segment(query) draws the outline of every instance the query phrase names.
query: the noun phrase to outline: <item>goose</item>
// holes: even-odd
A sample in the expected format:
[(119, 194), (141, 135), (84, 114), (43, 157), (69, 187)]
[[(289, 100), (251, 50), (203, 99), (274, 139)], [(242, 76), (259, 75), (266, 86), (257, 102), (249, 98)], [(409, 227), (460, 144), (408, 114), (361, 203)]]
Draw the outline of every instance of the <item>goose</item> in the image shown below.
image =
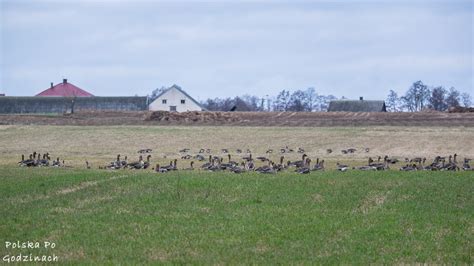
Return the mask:
[(156, 167), (154, 169), (155, 172), (160, 173), (164, 173), (168, 172), (168, 170), (164, 168), (161, 168), (159, 164), (156, 164)]
[(302, 160), (293, 162), (291, 162), (289, 166), (303, 167), (305, 165), (307, 156), (308, 155), (304, 154), (302, 156)]
[(174, 159), (173, 161), (173, 165), (171, 169), (172, 170), (178, 170), (177, 165), (177, 159)]
[(242, 159), (249, 162), (249, 161), (253, 161), (251, 152), (249, 155), (250, 156), (246, 156), (242, 157)]
[(109, 163), (110, 164), (105, 167), (105, 168), (112, 169), (120, 169), (121, 167), (120, 154), (118, 154), (116, 160)]
[(277, 171), (281, 171), (287, 167), (283, 164), (284, 158), (284, 156), (281, 156), (280, 159), (279, 164), (274, 165), (274, 169)]
[(35, 161), (33, 155), (34, 154), (30, 154), (29, 159), (27, 160), (23, 160), (20, 165), (20, 166), (24, 166), (31, 167), (35, 166)]
[(201, 149), (200, 148), (199, 153), (204, 153), (206, 151), (203, 149)]
[(229, 153), (228, 149), (222, 149), (221, 152), (226, 154)]
[(188, 154), (180, 157), (182, 158), (180, 159), (187, 160), (188, 160), (192, 158), (192, 156)]
[(40, 154), (38, 154), (38, 159), (36, 163), (37, 166), (49, 166), (49, 160), (47, 159), (47, 155), (45, 154), (44, 153), (41, 160), (40, 158)]
[(365, 148), (365, 152), (368, 153), (370, 150), (370, 148)]
[(333, 150), (332, 149), (328, 149), (325, 151), (329, 154), (333, 152)]
[(238, 165), (238, 163), (234, 161), (231, 160), (231, 154), (228, 154), (228, 163), (232, 165)]
[(348, 170), (349, 168), (349, 166), (347, 165), (341, 164), (338, 162), (336, 163), (337, 169), (338, 170), (344, 172)]
[(139, 161), (133, 162), (128, 164), (128, 167), (131, 169), (139, 169), (143, 167), (143, 163), (144, 164), (142, 155), (139, 156)]
[[(386, 162), (391, 164), (395, 164), (399, 162), (399, 160), (395, 158), (389, 158), (388, 155), (385, 159)], [(423, 161), (422, 159), (423, 162), (423, 164), (426, 159), (425, 157)]]
[(201, 166), (202, 169), (206, 169), (212, 165), (213, 164), (212, 161), (212, 157), (213, 156), (209, 155), (209, 161)]
[(265, 174), (272, 174), (276, 172), (273, 167), (272, 162), (268, 162), (270, 163), (268, 164), (257, 168), (253, 171)]
[(49, 166), (50, 164), (50, 162), (49, 162), (51, 158), (50, 159), (49, 153), (47, 153), (43, 156), (43, 160), (41, 162), (43, 166)]
[(406, 165), (401, 167), (400, 170), (401, 171), (414, 171), (418, 170), (415, 164), (408, 164)]
[(58, 156), (56, 160), (52, 162), (52, 166), (55, 167), (60, 167), (61, 165), (59, 157)]
[(187, 148), (186, 148), (179, 150), (179, 153), (186, 153), (191, 149)]
[(350, 153), (355, 153), (356, 151), (356, 149), (354, 148), (351, 148), (347, 149), (347, 152)]
[(317, 158), (317, 161), (312, 170), (315, 171), (320, 171), (324, 170), (324, 160), (319, 161), (319, 158)]
[(251, 153), (251, 150), (250, 149), (246, 149), (246, 153), (249, 154)]
[(20, 165), (24, 163), (25, 161), (25, 156), (23, 153), (21, 156), (21, 160), (17, 163)]
[[(362, 169), (358, 168), (361, 170), (385, 170), (389, 169), (388, 164), (390, 161), (390, 160), (387, 155), (383, 157), (385, 158), (384, 159), (383, 163), (378, 159), (377, 163), (374, 162), (369, 163), (366, 168), (368, 169)], [(370, 162), (370, 160), (368, 161)]]
[(472, 169), (469, 163), (471, 159), (465, 158), (464, 157), (464, 162), (462, 168), (463, 170), (468, 171), (472, 171), (473, 169), (473, 167)]
[(273, 149), (268, 149), (266, 152), (266, 154), (270, 154), (273, 153)]
[(377, 168), (373, 166), (367, 165), (366, 166), (362, 166), (358, 167), (359, 170), (366, 171), (373, 170), (377, 170)]
[(311, 159), (307, 158), (305, 162), (305, 165), (302, 167), (296, 169), (295, 171), (299, 173), (300, 174), (306, 174), (310, 173), (311, 169), (310, 167), (311, 161)]
[(123, 168), (127, 167), (127, 156), (125, 156), (124, 160), (120, 161), (120, 166)]
[(176, 163), (177, 162), (173, 163), (175, 161), (171, 160), (173, 161), (170, 161), (169, 165), (168, 165), (161, 167), (161, 169), (165, 169), (167, 171), (177, 170), (176, 167)]
[(88, 161), (86, 160), (85, 164), (86, 162), (86, 169), (91, 169), (91, 167)]
[(199, 161), (204, 161), (205, 159), (205, 157), (200, 154), (197, 155), (193, 157), (195, 158), (193, 159), (197, 159)]
[(285, 153), (286, 151), (286, 149), (285, 148), (281, 148), (280, 151), (280, 153)]
[(207, 170), (212, 172), (219, 171), (222, 169), (220, 164), (221, 160), (216, 160), (218, 161), (214, 161), (213, 164), (211, 164), (208, 168), (207, 166)]
[(303, 148), (299, 147), (297, 152), (300, 153), (305, 153), (305, 150)]
[(211, 153), (211, 149), (206, 149), (206, 153)]
[(194, 170), (193, 164), (194, 166), (194, 161), (191, 161), (190, 163), (190, 167), (183, 169), (185, 170), (189, 170), (187, 171), (191, 170)]
[(249, 162), (248, 160), (246, 164), (245, 162), (245, 168), (248, 170), (253, 170), (255, 169), (255, 165), (253, 161), (251, 159)]
[(242, 150), (240, 149), (236, 149), (236, 153), (240, 154), (241, 152), (242, 154)]
[(230, 169), (231, 172), (239, 174), (245, 172), (245, 163), (243, 163), (244, 165), (239, 166), (235, 166)]
[(276, 172), (272, 167), (268, 167), (268, 168), (263, 169), (257, 172), (264, 174), (275, 174)]
[(269, 161), (268, 164), (266, 164), (262, 166), (255, 168), (254, 171), (258, 172), (268, 170), (268, 168), (271, 168), (271, 163), (273, 162)]
[(219, 162), (219, 166), (221, 169), (222, 170), (230, 169), (235, 166), (235, 164), (229, 163), (222, 163), (223, 159), (221, 157), (221, 160)]
[(374, 161), (370, 156), (368, 159), (368, 165), (370, 166)]
[(261, 161), (262, 162), (269, 161), (269, 159), (265, 157), (261, 156), (257, 157), (256, 158), (256, 159)]
[(343, 154), (347, 154), (349, 152), (346, 150), (341, 150), (342, 155)]
[(152, 156), (153, 155), (148, 155), (146, 160), (143, 164), (142, 167), (143, 169), (147, 169), (150, 165), (150, 159)]

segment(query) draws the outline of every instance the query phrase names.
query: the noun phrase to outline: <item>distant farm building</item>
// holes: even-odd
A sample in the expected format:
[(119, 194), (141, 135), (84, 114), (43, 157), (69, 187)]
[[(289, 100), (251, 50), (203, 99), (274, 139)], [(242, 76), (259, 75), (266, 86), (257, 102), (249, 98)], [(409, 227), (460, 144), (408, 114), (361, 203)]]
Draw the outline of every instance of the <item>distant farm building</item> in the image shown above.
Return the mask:
[(68, 83), (67, 79), (63, 79), (63, 82), (56, 85), (51, 84), (50, 88), (47, 89), (43, 91), (36, 95), (36, 96), (45, 97), (93, 97), (94, 95), (76, 86), (71, 83)]
[(51, 87), (45, 90), (33, 97), (15, 96), (6, 96), (0, 97), (0, 114), (31, 113), (72, 113), (76, 111), (143, 111), (148, 110), (148, 97), (141, 97), (135, 96), (105, 97), (95, 96), (88, 92), (68, 82), (65, 78), (62, 83), (55, 85), (51, 83)]
[(195, 111), (201, 111), (206, 110), (199, 103), (184, 91), (177, 85), (174, 85), (160, 93), (157, 97), (149, 106), (149, 110), (156, 111), (174, 111), (178, 112)]
[(361, 96), (359, 100), (337, 100), (331, 101), (328, 108), (328, 112), (386, 112), (386, 106), (384, 101), (380, 100), (364, 100)]

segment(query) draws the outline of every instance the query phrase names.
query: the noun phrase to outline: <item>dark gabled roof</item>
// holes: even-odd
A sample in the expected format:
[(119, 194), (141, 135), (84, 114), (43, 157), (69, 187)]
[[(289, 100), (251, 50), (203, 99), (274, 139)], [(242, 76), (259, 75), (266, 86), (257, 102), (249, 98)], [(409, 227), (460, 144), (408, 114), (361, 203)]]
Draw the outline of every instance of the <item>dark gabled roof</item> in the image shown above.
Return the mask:
[(157, 99), (170, 90), (174, 88), (175, 89), (176, 89), (182, 93), (187, 97), (193, 101), (196, 104), (203, 110), (208, 110), (205, 108), (198, 102), (192, 97), (183, 90), (178, 85), (174, 84), (169, 88), (161, 92), (155, 99)]
[(328, 108), (328, 112), (335, 112), (339, 111), (352, 112), (386, 112), (385, 102), (380, 100), (334, 100), (336, 101), (331, 101)]

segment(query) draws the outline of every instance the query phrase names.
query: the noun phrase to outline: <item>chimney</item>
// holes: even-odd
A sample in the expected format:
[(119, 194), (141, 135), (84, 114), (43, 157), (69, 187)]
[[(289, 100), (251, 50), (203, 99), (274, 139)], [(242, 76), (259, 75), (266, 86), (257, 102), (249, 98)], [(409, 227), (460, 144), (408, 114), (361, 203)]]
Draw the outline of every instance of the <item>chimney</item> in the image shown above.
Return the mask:
[(66, 84), (67, 83), (67, 79), (63, 79), (63, 83)]
[(52, 88), (54, 87), (53, 82), (50, 83), (50, 84), (51, 89)]
[(361, 95), (359, 99), (361, 100), (359, 101), (363, 101), (363, 97)]

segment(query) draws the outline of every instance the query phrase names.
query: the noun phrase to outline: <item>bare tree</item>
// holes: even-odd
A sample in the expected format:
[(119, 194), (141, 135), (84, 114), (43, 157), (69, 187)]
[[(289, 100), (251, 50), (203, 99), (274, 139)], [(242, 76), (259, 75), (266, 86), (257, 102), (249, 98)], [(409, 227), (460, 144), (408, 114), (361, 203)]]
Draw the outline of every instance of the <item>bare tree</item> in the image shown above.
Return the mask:
[(462, 102), (464, 107), (470, 107), (472, 103), (471, 98), (471, 96), (467, 93), (465, 92), (461, 94), (461, 96)]
[(311, 88), (307, 88), (305, 92), (305, 100), (307, 108), (307, 111), (311, 111), (309, 112), (315, 111), (315, 109), (317, 102), (318, 95), (313, 87), (309, 87)]
[(453, 87), (452, 86), (449, 90), (446, 100), (446, 103), (449, 109), (451, 107), (456, 107), (460, 106), (460, 92), (458, 91)]
[(400, 99), (398, 96), (398, 95), (394, 90), (390, 90), (389, 94), (387, 97), (386, 102), (387, 106), (387, 110), (391, 112), (396, 112), (400, 111)]
[(429, 102), (430, 102), (430, 106), (434, 109), (438, 111), (445, 111), (448, 107), (446, 103), (446, 96), (447, 92), (445, 88), (441, 86), (440, 86), (433, 88)]
[(430, 97), (430, 91), (428, 87), (429, 86), (424, 85), (422, 81), (417, 81), (413, 83), (413, 84), (402, 98), (401, 98), (404, 104), (408, 111), (414, 112), (423, 110), (428, 102)]
[(290, 98), (289, 103), (287, 110), (290, 111), (300, 112), (305, 111), (308, 109), (306, 103), (306, 97), (305, 92), (301, 91), (302, 90), (298, 90), (292, 93)]
[(288, 109), (290, 102), (290, 95), (289, 91), (285, 90), (282, 90), (277, 96), (275, 103), (274, 110), (277, 111), (288, 111)]

